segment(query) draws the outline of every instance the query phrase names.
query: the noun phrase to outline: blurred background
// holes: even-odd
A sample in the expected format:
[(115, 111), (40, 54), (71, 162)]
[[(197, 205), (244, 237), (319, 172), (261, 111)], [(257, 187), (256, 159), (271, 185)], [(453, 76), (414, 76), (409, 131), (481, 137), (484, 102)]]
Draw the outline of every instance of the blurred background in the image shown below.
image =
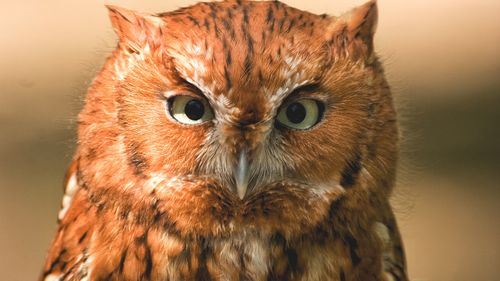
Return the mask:
[[(500, 269), (500, 83), (500, 1), (496, 0), (379, 0), (380, 17), (376, 40), (376, 49), (385, 62), (388, 77), (393, 88), (400, 113), (404, 141), (398, 186), (393, 200), (406, 246), (410, 277), (415, 281), (498, 281)], [(35, 280), (39, 274), (45, 254), (56, 228), (56, 218), (62, 194), (62, 178), (75, 146), (75, 121), (88, 85), (106, 56), (114, 48), (115, 40), (103, 4), (108, 3), (148, 12), (162, 12), (195, 2), (176, 0), (117, 0), (113, 2), (38, 0), (12, 1), (0, 0), (0, 280)], [(286, 0), (287, 4), (318, 13), (338, 14), (364, 2), (356, 0)]]

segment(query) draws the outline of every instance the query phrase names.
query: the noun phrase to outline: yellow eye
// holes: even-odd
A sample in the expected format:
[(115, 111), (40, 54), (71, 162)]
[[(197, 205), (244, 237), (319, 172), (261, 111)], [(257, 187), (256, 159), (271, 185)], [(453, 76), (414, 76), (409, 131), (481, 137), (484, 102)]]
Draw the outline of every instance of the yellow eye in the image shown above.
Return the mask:
[(277, 120), (280, 124), (292, 129), (301, 130), (309, 129), (315, 125), (319, 122), (322, 116), (322, 112), (324, 107), (323, 104), (318, 101), (311, 99), (301, 99), (285, 104), (280, 110), (277, 117)]
[(183, 124), (191, 125), (200, 124), (209, 120), (213, 119), (213, 113), (210, 107), (206, 101), (201, 99), (190, 96), (184, 95), (178, 95), (168, 100), (168, 104), (169, 112), (172, 117), (179, 122)]

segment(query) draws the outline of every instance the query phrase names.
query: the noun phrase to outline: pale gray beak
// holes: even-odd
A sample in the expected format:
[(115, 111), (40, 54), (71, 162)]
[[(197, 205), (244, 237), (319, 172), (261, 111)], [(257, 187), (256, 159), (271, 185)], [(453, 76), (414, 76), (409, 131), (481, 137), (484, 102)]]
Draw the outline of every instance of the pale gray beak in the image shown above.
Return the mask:
[(249, 163), (247, 157), (247, 152), (244, 150), (242, 150), (239, 155), (238, 163), (235, 171), (234, 178), (235, 179), (237, 192), (240, 199), (243, 199), (247, 191), (248, 186), (249, 174)]

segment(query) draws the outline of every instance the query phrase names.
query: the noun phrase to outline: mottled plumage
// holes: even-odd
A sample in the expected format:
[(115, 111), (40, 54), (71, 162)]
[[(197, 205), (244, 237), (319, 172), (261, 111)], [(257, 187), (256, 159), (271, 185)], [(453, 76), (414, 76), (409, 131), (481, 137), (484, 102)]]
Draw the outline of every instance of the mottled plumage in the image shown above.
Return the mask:
[(310, 281), (407, 280), (403, 248), (394, 216), (388, 201), (394, 183), (398, 153), (398, 128), (390, 90), (372, 45), (377, 17), (376, 1), (369, 2), (340, 17), (308, 13), (277, 2), (226, 1), (200, 4), (153, 16), (109, 6), (111, 21), (119, 39), (118, 45), (88, 90), (85, 106), (79, 116), (77, 149), (66, 180), (66, 191), (57, 232), (40, 280), (293, 280)]

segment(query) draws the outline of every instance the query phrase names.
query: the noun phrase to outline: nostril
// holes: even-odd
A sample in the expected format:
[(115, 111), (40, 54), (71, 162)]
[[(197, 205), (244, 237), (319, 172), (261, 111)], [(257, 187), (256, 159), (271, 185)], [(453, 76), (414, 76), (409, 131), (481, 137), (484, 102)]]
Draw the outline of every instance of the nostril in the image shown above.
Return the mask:
[(238, 108), (240, 109), (239, 113), (236, 117), (236, 125), (241, 128), (246, 126), (255, 124), (259, 122), (261, 117), (262, 117), (260, 112), (261, 111), (256, 108), (252, 106), (244, 105)]
[(240, 128), (246, 127), (246, 126), (254, 124), (258, 122), (259, 121), (254, 118), (250, 119), (241, 120), (237, 122), (237, 126)]
[(249, 110), (238, 120), (237, 124), (240, 128), (246, 126), (255, 124), (259, 122), (259, 118), (258, 117), (253, 110)]

